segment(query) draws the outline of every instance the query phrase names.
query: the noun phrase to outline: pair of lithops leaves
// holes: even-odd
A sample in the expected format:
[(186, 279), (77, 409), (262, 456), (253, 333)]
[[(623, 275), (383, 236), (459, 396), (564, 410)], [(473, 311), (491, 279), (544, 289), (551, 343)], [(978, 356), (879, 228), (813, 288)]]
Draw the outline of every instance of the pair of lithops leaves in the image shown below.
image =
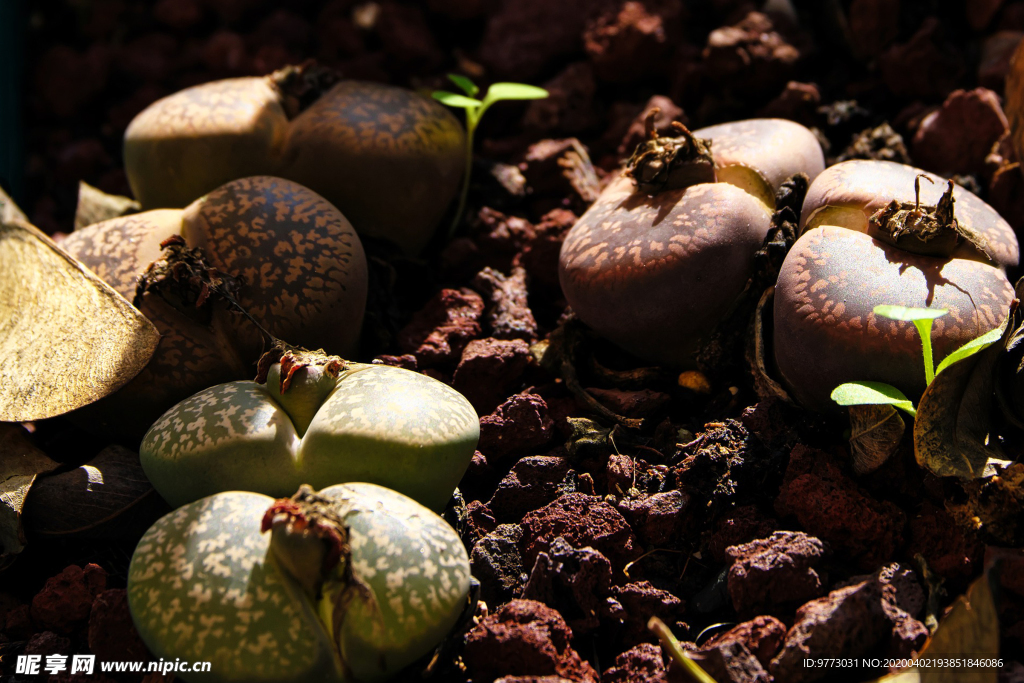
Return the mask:
[(319, 488), (345, 482), (362, 481), (390, 487), (437, 511), (444, 509), (473, 456), (479, 436), (479, 417), (466, 398), (445, 384), (421, 374), (384, 365), (352, 363), (323, 354), (276, 348), (263, 357), (256, 381), (236, 381), (207, 388), (170, 409), (147, 431), (140, 449), (141, 466), (157, 491), (174, 507), (217, 492), (243, 489), (275, 496), (287, 495), (304, 483)]
[(948, 314), (934, 320), (930, 336), (936, 364), (966, 343), (1000, 326), (1007, 317), (1015, 292), (1004, 271), (1019, 264), (1019, 249), (1015, 233), (993, 208), (967, 190), (937, 176), (894, 162), (857, 160), (840, 163), (827, 169), (811, 183), (802, 206), (799, 237), (784, 261), (774, 293), (774, 358), (784, 386), (799, 403), (817, 410), (835, 410), (839, 407), (829, 398), (836, 387), (847, 382), (885, 382), (915, 401), (926, 388), (921, 341), (912, 322), (893, 320), (874, 314), (874, 307), (882, 304), (948, 310)]
[(439, 516), (401, 494), (369, 483), (333, 486), (317, 493), (305, 486), (294, 497), (278, 500), (255, 493), (232, 491), (209, 496), (178, 509), (157, 521), (141, 539), (131, 561), (128, 579), (128, 602), (137, 630), (152, 653), (165, 661), (210, 662), (210, 673), (174, 673), (186, 681), (305, 682), (386, 680), (431, 653), (470, 609), (470, 569), (466, 551), (456, 532)]
[(779, 119), (758, 119), (723, 124), (691, 132), (680, 127), (669, 137), (656, 136), (652, 117), (648, 119), (648, 140), (639, 146), (623, 176), (612, 182), (569, 232), (560, 251), (559, 272), (563, 292), (575, 313), (596, 331), (642, 359), (672, 366), (693, 367), (694, 353), (735, 306), (752, 274), (756, 253), (769, 231), (776, 193), (785, 180), (800, 172), (812, 179), (824, 170), (823, 152), (813, 133), (799, 124)]
[(372, 83), (341, 81), (317, 66), (307, 65), (286, 68), (266, 77), (235, 78), (194, 86), (154, 102), (131, 122), (125, 134), (124, 153), (126, 172), (134, 194), (144, 208), (180, 208), (228, 181), (248, 176), (272, 175), (294, 180), (322, 195), (347, 217), (361, 235), (390, 240), (411, 254), (423, 248), (457, 190), (464, 168), (465, 134), (459, 121), (439, 103), (402, 88)]

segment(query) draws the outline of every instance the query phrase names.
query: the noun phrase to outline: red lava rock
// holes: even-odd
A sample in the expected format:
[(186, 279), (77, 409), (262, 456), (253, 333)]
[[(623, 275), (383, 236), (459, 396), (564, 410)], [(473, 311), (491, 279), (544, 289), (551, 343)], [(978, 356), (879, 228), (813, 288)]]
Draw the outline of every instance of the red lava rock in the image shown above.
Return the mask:
[(511, 521), (520, 519), (529, 512), (544, 506), (556, 499), (560, 492), (560, 487), (570, 470), (568, 463), (564, 458), (548, 456), (529, 456), (520, 459), (502, 480), (488, 503), (489, 508), (495, 510), (501, 521)]
[(723, 27), (713, 30), (709, 35), (702, 55), (708, 77), (712, 82), (726, 84), (732, 93), (750, 98), (764, 97), (776, 92), (788, 81), (800, 56), (800, 52), (776, 31), (771, 19), (766, 15), (759, 12), (751, 12), (736, 25)]
[(515, 0), (501, 3), (500, 7), (489, 19), (480, 44), (479, 59), (501, 78), (530, 82), (558, 57), (580, 51), (581, 35), (588, 20), (609, 3), (590, 0)]
[(903, 543), (903, 530), (907, 522), (903, 511), (891, 502), (876, 500), (865, 493), (843, 473), (839, 465), (830, 454), (798, 444), (792, 451), (780, 493), (775, 502), (775, 512), (783, 517), (794, 515), (803, 529), (829, 543), (837, 553), (849, 557), (859, 566), (865, 569), (871, 569), (888, 560)]
[(882, 587), (877, 581), (867, 580), (857, 584), (833, 591), (826, 596), (807, 603), (797, 610), (795, 622), (788, 632), (782, 650), (771, 663), (770, 671), (776, 680), (797, 683), (820, 680), (829, 676), (830, 671), (805, 666), (804, 659), (821, 657), (854, 658), (864, 656), (882, 640), (891, 629), (882, 607)]
[(481, 418), (480, 423), (481, 434), (479, 444), (480, 451), (497, 460), (512, 453), (543, 446), (552, 438), (554, 430), (553, 420), (548, 416), (547, 406), (543, 398), (535, 394), (524, 393), (514, 395), (503, 403), (491, 414)]
[(690, 506), (691, 497), (681, 490), (673, 490), (636, 498), (624, 498), (616, 505), (630, 523), (641, 542), (647, 546), (663, 546), (668, 544), (684, 531)]
[(818, 539), (801, 532), (783, 532), (777, 532), (766, 538), (727, 548), (726, 554), (732, 563), (728, 573), (728, 590), (734, 607), (741, 615), (763, 608), (800, 602), (821, 595), (825, 585), (822, 578), (814, 568), (826, 554), (824, 544)]
[(89, 617), (90, 610), (96, 596), (106, 589), (106, 571), (96, 564), (89, 564), (83, 569), (75, 565), (68, 566), (62, 573), (47, 580), (45, 586), (32, 600), (31, 614), (34, 622), (43, 628), (61, 633), (67, 633)]
[(634, 534), (620, 512), (599, 497), (578, 493), (571, 493), (562, 496), (543, 508), (530, 512), (523, 520), (524, 537), (522, 544), (527, 562), (531, 566), (540, 552), (546, 552), (555, 539), (561, 536), (573, 547), (591, 547), (600, 552), (612, 562), (613, 567), (620, 570), (627, 563), (638, 558), (642, 551), (637, 546)]
[(817, 111), (821, 103), (821, 96), (817, 85), (813, 83), (803, 83), (795, 81), (789, 81), (781, 93), (758, 112), (758, 117), (771, 118), (782, 118), (792, 120), (809, 127), (815, 124), (818, 116)]
[(379, 355), (371, 362), (414, 371), (418, 370), (418, 365), (416, 357), (411, 354), (404, 354), (400, 356), (388, 355)]
[(468, 468), (459, 486), (468, 499), (477, 501), (486, 499), (492, 491), (497, 479), (494, 469), (489, 463), (486, 456), (479, 451), (475, 451)]
[(607, 488), (609, 493), (620, 496), (625, 496), (627, 491), (634, 487), (634, 466), (632, 457), (618, 454), (609, 455), (606, 471)]
[(515, 266), (508, 277), (492, 268), (486, 268), (478, 273), (471, 284), (489, 301), (485, 317), (492, 336), (502, 339), (521, 339), (530, 341), (537, 338), (537, 324), (528, 302), (527, 275), (525, 269)]
[(68, 638), (62, 637), (50, 631), (43, 631), (32, 636), (25, 646), (23, 654), (28, 655), (41, 655), (44, 657), (51, 655), (69, 655), (71, 647), (71, 642)]
[[(510, 216), (488, 207), (484, 207), (479, 211), (474, 228), (474, 240), (485, 257), (501, 256), (507, 258), (509, 264), (516, 253), (522, 249), (536, 235), (534, 226), (526, 219), (515, 216)], [(498, 261), (502, 268), (508, 267), (504, 262)]]
[(895, 96), (907, 99), (932, 99), (945, 96), (955, 89), (965, 69), (963, 56), (955, 46), (942, 43), (942, 29), (938, 18), (931, 16), (925, 19), (916, 33), (905, 43), (892, 46), (879, 56), (878, 62), (884, 84)]
[(786, 636), (787, 628), (782, 622), (771, 616), (759, 616), (752, 620), (744, 622), (711, 639), (705, 646), (718, 646), (733, 643), (741, 643), (764, 667), (768, 667), (770, 662), (781, 646)]
[(481, 583), (481, 598), (488, 604), (493, 606), (504, 602), (515, 595), (520, 594), (527, 578), (519, 545), (523, 535), (522, 528), (517, 524), (501, 524), (474, 543), (470, 556), (472, 573)]
[(615, 665), (604, 671), (601, 677), (602, 683), (663, 683), (666, 679), (666, 670), (660, 647), (651, 643), (642, 643), (616, 656)]
[(578, 636), (592, 632), (601, 625), (601, 617), (608, 614), (607, 598), (611, 587), (612, 566), (605, 556), (592, 548), (587, 547), (576, 549), (570, 546), (563, 537), (557, 537), (546, 552), (538, 553), (527, 581), (522, 591), (521, 598), (539, 601), (557, 610), (567, 621), (574, 634)]
[(668, 96), (656, 95), (650, 98), (644, 106), (632, 119), (616, 150), (620, 157), (629, 157), (646, 138), (646, 120), (651, 110), (655, 108), (660, 109), (654, 120), (655, 129), (660, 137), (670, 134), (672, 130), (671, 124), (675, 121), (679, 121), (685, 125), (688, 121), (682, 109), (675, 104)]
[(593, 67), (588, 62), (578, 62), (569, 65), (552, 79), (545, 82), (543, 86), (549, 93), (549, 97), (530, 102), (522, 120), (523, 128), (543, 134), (558, 132), (565, 134), (578, 134), (593, 128), (598, 122), (594, 101), (597, 88)]
[(977, 75), (980, 86), (1002, 93), (1004, 89), (1006, 77), (1010, 70), (1010, 62), (1013, 54), (1024, 37), (1024, 32), (1018, 31), (999, 31), (984, 38), (982, 42)]
[(128, 605), (127, 593), (126, 589), (109, 589), (98, 594), (93, 603), (89, 619), (88, 636), (88, 643), (90, 651), (103, 661), (140, 661), (148, 658), (148, 651), (134, 626)]
[(863, 58), (875, 58), (898, 37), (900, 24), (899, 5), (888, 0), (853, 0), (847, 13), (847, 17), (851, 46), (856, 54)]
[(646, 2), (630, 1), (614, 5), (600, 14), (588, 24), (583, 34), (585, 49), (599, 77), (606, 82), (621, 83), (641, 80), (663, 70), (665, 62), (673, 45), (671, 28), (675, 26), (682, 12), (682, 4), (677, 0), (662, 0), (658, 2)]
[(566, 235), (577, 220), (577, 215), (567, 209), (553, 209), (544, 215), (534, 229), (534, 234), (515, 258), (512, 265), (524, 267), (532, 283), (550, 289), (556, 289), (560, 287), (558, 279), (558, 259), (562, 243)]
[(489, 414), (515, 387), (532, 358), (528, 344), (520, 339), (503, 340), (492, 338), (472, 340), (466, 347), (453, 376), (453, 387), (464, 395), (473, 405), (479, 414)]
[(759, 402), (745, 409), (741, 415), (740, 420), (749, 433), (753, 435), (766, 447), (773, 449), (793, 442), (796, 438), (796, 433), (790, 426), (794, 420), (792, 407), (777, 399), (767, 399)]
[(926, 502), (920, 513), (911, 520), (909, 526), (909, 542), (905, 555), (911, 557), (920, 552), (928, 564), (929, 569), (947, 581), (947, 589), (956, 592), (966, 587), (983, 558), (984, 548), (983, 544), (975, 538), (967, 536), (960, 525), (944, 510)]
[(771, 683), (772, 679), (765, 670), (760, 661), (740, 642), (729, 642), (718, 645), (710, 646), (690, 655), (698, 665), (718, 683)]
[(984, 88), (977, 88), (971, 91), (957, 90), (949, 95), (939, 110), (925, 117), (915, 135), (913, 142), (913, 158), (920, 167), (945, 175), (959, 174), (979, 174), (984, 170), (986, 158), (993, 146), (1010, 127), (995, 92)]
[(529, 600), (513, 600), (480, 622), (466, 635), (463, 657), (469, 677), (475, 680), (490, 681), (502, 675), (523, 676), (557, 675), (577, 683), (598, 683), (598, 673), (571, 648), (572, 633), (559, 613), (538, 602)]
[(467, 505), (467, 513), (469, 526), (474, 536), (479, 538), (495, 530), (498, 525), (493, 513), (487, 505), (477, 500), (471, 500)]
[(550, 139), (537, 142), (530, 146), (519, 165), (521, 171), (535, 195), (546, 195), (560, 198), (569, 197), (574, 210), (581, 214), (598, 196), (600, 189), (598, 179), (586, 149), (576, 138), (558, 139)]
[(453, 364), (458, 360), (469, 341), (481, 334), (480, 319), (484, 310), (484, 302), (477, 293), (467, 288), (459, 290), (443, 289), (429, 301), (426, 306), (414, 315), (409, 323), (398, 335), (398, 344), (403, 352), (415, 355), (420, 367), (432, 367), (444, 364)]
[(31, 607), (28, 605), (18, 605), (10, 609), (6, 615), (4, 624), (3, 633), (13, 640), (24, 640), (30, 637), (36, 630), (31, 617)]
[(444, 54), (439, 47), (421, 9), (414, 5), (402, 4), (388, 0), (380, 4), (380, 12), (374, 27), (388, 55), (405, 68), (421, 73), (429, 72), (437, 68), (444, 60)]
[(719, 520), (709, 543), (709, 550), (713, 558), (719, 563), (723, 563), (727, 561), (726, 549), (730, 546), (739, 545), (760, 538), (768, 537), (779, 528), (779, 521), (765, 514), (756, 505), (748, 505), (737, 508), (726, 516)]
[(621, 638), (623, 644), (628, 647), (641, 642), (656, 642), (656, 636), (646, 627), (650, 618), (656, 616), (668, 625), (677, 637), (683, 637), (690, 629), (682, 620), (685, 615), (685, 603), (671, 593), (657, 588), (647, 581), (640, 581), (611, 587), (611, 595), (622, 608), (620, 615), (624, 629)]
[(587, 388), (586, 391), (607, 407), (618, 414), (630, 417), (642, 417), (648, 415), (667, 404), (672, 399), (668, 394), (647, 389), (635, 390), (606, 389), (598, 388)]

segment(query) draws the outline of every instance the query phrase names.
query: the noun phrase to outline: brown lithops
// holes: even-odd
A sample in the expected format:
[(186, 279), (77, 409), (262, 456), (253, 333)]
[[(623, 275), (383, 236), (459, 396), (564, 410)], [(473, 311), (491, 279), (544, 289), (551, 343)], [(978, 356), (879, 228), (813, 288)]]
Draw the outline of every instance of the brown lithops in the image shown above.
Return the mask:
[(423, 248), (457, 189), (464, 165), (465, 135), (457, 119), (441, 105), (408, 90), (380, 84), (325, 79), (322, 71), (291, 67), (269, 76), (231, 79), (194, 86), (155, 102), (132, 121), (125, 134), (125, 165), (131, 188), (145, 209), (180, 208), (231, 179), (268, 173), (302, 183), (335, 204), (362, 235), (388, 239), (411, 253)]
[(257, 326), (228, 303), (233, 298), (265, 331), (290, 343), (346, 356), (356, 349), (367, 292), (367, 270), (362, 246), (348, 220), (325, 199), (295, 182), (264, 176), (232, 181), (181, 210), (156, 210), (115, 219), (77, 231), (66, 239), (63, 247), (138, 306), (162, 334), (156, 354), (138, 377), (88, 413), (91, 424), (102, 430), (142, 433), (166, 408), (212, 384), (253, 377), (264, 339)]
[[(774, 294), (774, 346), (778, 371), (794, 398), (809, 408), (826, 411), (837, 407), (829, 397), (835, 386), (852, 381), (879, 381), (893, 385), (915, 400), (925, 389), (921, 344), (913, 324), (875, 316), (872, 308), (881, 304), (949, 310), (949, 314), (935, 320), (931, 334), (936, 364), (962, 344), (1000, 325), (1015, 294), (1002, 269), (1019, 262), (1018, 244), (1012, 231), (991, 207), (965, 189), (907, 166), (881, 161), (849, 161), (829, 168), (810, 186), (802, 209), (803, 232), (784, 262)], [(920, 197), (915, 197), (915, 180), (920, 188)]]
[[(749, 121), (703, 129), (716, 136), (709, 146), (701, 131), (691, 133), (680, 127), (676, 138), (651, 138), (639, 147), (624, 176), (611, 183), (567, 235), (560, 256), (560, 278), (563, 291), (576, 314), (593, 329), (630, 352), (650, 361), (677, 366), (692, 365), (694, 351), (733, 307), (751, 275), (755, 254), (768, 232), (775, 191), (784, 179), (800, 171), (814, 177), (823, 167), (822, 155), (813, 134), (795, 123), (771, 120), (762, 123)], [(787, 139), (798, 149), (792, 156), (782, 151), (770, 158), (761, 156), (751, 140), (759, 135), (773, 151)], [(812, 140), (816, 154), (802, 145)], [(722, 182), (723, 175), (738, 182)], [(719, 147), (729, 151), (720, 157)]]

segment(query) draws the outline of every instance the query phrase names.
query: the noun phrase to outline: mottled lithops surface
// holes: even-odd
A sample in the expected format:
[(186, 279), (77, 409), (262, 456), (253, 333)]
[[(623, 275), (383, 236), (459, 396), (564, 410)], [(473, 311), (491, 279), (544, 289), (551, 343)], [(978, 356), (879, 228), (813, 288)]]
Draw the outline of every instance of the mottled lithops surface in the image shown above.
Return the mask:
[[(895, 162), (866, 160), (852, 160), (832, 166), (815, 179), (807, 191), (801, 215), (801, 229), (806, 231), (819, 226), (836, 225), (866, 233), (870, 216), (893, 200), (915, 203), (915, 179), (922, 174), (927, 178), (920, 181), (920, 200), (923, 205), (935, 206), (947, 186), (947, 181), (940, 176)], [(990, 206), (971, 192), (957, 185), (954, 189), (954, 213), (959, 223), (980, 233), (987, 241), (991, 249), (994, 263), (1002, 268), (1016, 266), (1019, 261), (1018, 241), (1010, 225)], [(964, 244), (953, 254), (958, 257), (985, 260), (970, 245)]]
[(340, 680), (328, 638), (319, 625), (311, 606), (303, 601), (268, 554), (270, 536), (260, 533), (261, 518), (274, 499), (254, 493), (234, 492), (212, 496), (183, 507), (162, 518), (142, 537), (133, 556), (128, 578), (129, 602), (134, 622), (148, 648), (159, 658), (211, 662), (211, 673), (195, 680), (228, 681), (297, 681)]
[(586, 214), (575, 225), (564, 242), (560, 257), (560, 282), (570, 304), (584, 322), (634, 354), (656, 362), (686, 364), (698, 340), (711, 331), (742, 290), (748, 278), (755, 253), (768, 230), (770, 217), (764, 205), (743, 191), (726, 183), (702, 184), (649, 197), (633, 192), (632, 180), (623, 177), (609, 186)]
[[(367, 278), (365, 255), (353, 228), (339, 211), (319, 195), (292, 181), (266, 176), (234, 180), (182, 210), (157, 210), (110, 220), (77, 231), (65, 240), (65, 248), (131, 301), (139, 278), (151, 263), (165, 256), (160, 244), (170, 236), (181, 235), (189, 247), (200, 247), (209, 265), (239, 280), (238, 301), (262, 326), (276, 336), (302, 346), (344, 355), (352, 353), (358, 340), (366, 300)], [(121, 392), (86, 412), (82, 418), (95, 430), (140, 434), (169, 407), (204, 388), (222, 382), (249, 377), (262, 349), (262, 338), (251, 322), (214, 299), (202, 309), (179, 310), (153, 292), (146, 292), (138, 306), (162, 334), (156, 353), (143, 372)]]
[(357, 365), (341, 374), (336, 388), (325, 400), (304, 435), (300, 437), (287, 413), (273, 399), (265, 386), (248, 381), (232, 382), (207, 389), (173, 407), (156, 422), (145, 437), (140, 453), (145, 471), (163, 497), (173, 504), (181, 504), (222, 490), (253, 490), (277, 496), (291, 495), (303, 482), (318, 488), (351, 481), (368, 481), (390, 486), (434, 509), (443, 509), (470, 461), (479, 436), (479, 419), (466, 398), (446, 385), (420, 374), (387, 366)]
[(337, 501), (348, 533), (352, 572), (370, 591), (349, 602), (334, 643), (311, 602), (271, 556), (270, 535), (260, 533), (261, 520), (273, 499), (255, 493), (226, 492), (191, 503), (162, 518), (143, 536), (132, 559), (128, 581), (129, 601), (134, 621), (146, 644), (158, 657), (212, 662), (211, 680), (262, 681), (325, 681), (342, 679), (345, 671), (358, 681), (382, 680), (427, 653), (450, 631), (466, 604), (470, 579), (468, 557), (459, 537), (440, 517), (402, 495), (369, 483), (327, 488), (320, 495)]
[(1001, 270), (989, 265), (965, 259), (949, 260), (907, 253), (861, 233), (836, 227), (812, 229), (798, 240), (784, 262), (775, 292), (774, 315), (774, 345), (778, 368), (793, 396), (806, 406), (821, 410), (836, 408), (829, 395), (838, 384), (853, 381), (881, 381), (894, 385), (910, 397), (919, 396), (925, 387), (920, 341), (914, 325), (877, 316), (872, 312), (875, 305), (886, 304), (949, 309), (949, 314), (934, 320), (932, 338), (936, 363), (964, 343), (1002, 324), (1015, 291)]

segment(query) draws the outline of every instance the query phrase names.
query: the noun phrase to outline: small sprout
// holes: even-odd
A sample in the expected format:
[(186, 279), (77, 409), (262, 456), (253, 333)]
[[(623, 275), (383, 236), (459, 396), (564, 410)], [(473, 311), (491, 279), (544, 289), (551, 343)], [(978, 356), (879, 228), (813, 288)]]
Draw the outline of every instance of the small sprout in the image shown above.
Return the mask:
[(463, 91), (466, 95), (440, 90), (432, 92), (432, 97), (447, 106), (465, 109), (467, 134), (466, 151), (466, 166), (458, 205), (448, 236), (453, 236), (457, 229), (463, 214), (469, 190), (474, 133), (485, 111), (494, 103), (505, 100), (526, 100), (547, 98), (549, 93), (541, 88), (525, 84), (502, 82), (492, 84), (482, 100), (475, 98), (480, 89), (467, 77), (449, 73), (448, 78)]
[[(1002, 328), (996, 328), (958, 348), (946, 357), (938, 366), (934, 366), (931, 339), (931, 329), (934, 320), (948, 313), (945, 309), (914, 308), (894, 305), (878, 305), (872, 310), (877, 315), (895, 320), (913, 322), (921, 338), (926, 385), (931, 385), (936, 375), (955, 363), (971, 356), (992, 345), (1002, 337)], [(916, 418), (916, 409), (913, 403), (897, 388), (884, 382), (846, 382), (832, 391), (831, 398), (838, 404), (844, 406), (867, 405), (891, 405)]]
[(651, 617), (648, 623), (648, 629), (658, 637), (664, 647), (668, 650), (669, 654), (687, 673), (690, 679), (699, 683), (716, 683), (714, 678), (701, 668), (682, 648), (679, 642), (666, 624), (657, 617)]

